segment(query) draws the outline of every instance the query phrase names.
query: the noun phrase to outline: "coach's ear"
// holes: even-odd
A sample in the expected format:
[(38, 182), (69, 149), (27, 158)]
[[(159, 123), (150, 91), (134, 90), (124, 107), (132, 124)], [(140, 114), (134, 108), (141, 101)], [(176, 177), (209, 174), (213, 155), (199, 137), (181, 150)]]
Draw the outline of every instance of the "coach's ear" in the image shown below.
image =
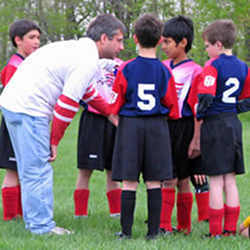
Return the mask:
[(101, 44), (105, 44), (106, 41), (109, 40), (107, 35), (104, 33), (103, 33), (100, 38), (100, 42)]

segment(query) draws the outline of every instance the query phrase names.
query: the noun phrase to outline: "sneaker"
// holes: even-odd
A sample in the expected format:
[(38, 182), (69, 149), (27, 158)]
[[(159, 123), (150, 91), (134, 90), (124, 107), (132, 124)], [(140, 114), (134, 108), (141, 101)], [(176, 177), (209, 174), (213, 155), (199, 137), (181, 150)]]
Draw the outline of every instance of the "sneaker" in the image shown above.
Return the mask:
[(128, 235), (121, 232), (117, 232), (116, 234), (115, 232), (115, 236), (116, 236), (118, 240), (129, 239), (131, 239), (131, 235)]
[(49, 233), (50, 235), (54, 235), (52, 234), (57, 235), (63, 235), (67, 234), (68, 235), (73, 233), (74, 232), (61, 227), (54, 227)]
[(120, 218), (120, 213), (114, 213), (109, 215), (111, 216), (109, 217), (114, 218)]
[(221, 239), (222, 237), (222, 235), (213, 235), (210, 233), (208, 234), (206, 234), (202, 236), (203, 239), (212, 238), (217, 239)]
[(159, 231), (160, 234), (166, 236), (174, 234), (173, 233), (173, 231), (169, 231), (164, 229), (165, 228), (160, 228)]

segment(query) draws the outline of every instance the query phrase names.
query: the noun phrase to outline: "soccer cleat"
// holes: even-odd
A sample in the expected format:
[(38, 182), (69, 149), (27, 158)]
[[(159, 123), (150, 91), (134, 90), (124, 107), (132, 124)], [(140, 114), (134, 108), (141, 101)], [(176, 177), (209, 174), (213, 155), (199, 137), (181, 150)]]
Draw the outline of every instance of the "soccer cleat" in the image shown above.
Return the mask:
[(204, 239), (212, 238), (211, 239), (213, 238), (216, 239), (221, 239), (222, 237), (222, 235), (213, 235), (210, 233), (206, 234), (201, 237)]
[(118, 240), (131, 239), (131, 235), (128, 235), (124, 233), (120, 232), (116, 232), (115, 235), (116, 236)]
[(222, 235), (226, 237), (231, 236), (236, 236), (236, 232), (234, 231), (232, 231), (224, 230), (222, 234)]
[(68, 235), (73, 234), (73, 231), (71, 231), (67, 229), (60, 227), (54, 227), (50, 232), (49, 230), (49, 234), (52, 235)]
[(111, 216), (109, 217), (114, 218), (120, 218), (120, 213), (114, 213), (109, 215)]
[(160, 228), (159, 230), (159, 234), (166, 236), (174, 234), (173, 233), (173, 231), (169, 231), (164, 229), (165, 228)]
[(77, 219), (84, 219), (88, 218), (88, 215), (74, 215), (74, 218)]
[(147, 241), (154, 240), (155, 240), (159, 238), (161, 234), (159, 233), (155, 234), (147, 234), (145, 238), (146, 238)]

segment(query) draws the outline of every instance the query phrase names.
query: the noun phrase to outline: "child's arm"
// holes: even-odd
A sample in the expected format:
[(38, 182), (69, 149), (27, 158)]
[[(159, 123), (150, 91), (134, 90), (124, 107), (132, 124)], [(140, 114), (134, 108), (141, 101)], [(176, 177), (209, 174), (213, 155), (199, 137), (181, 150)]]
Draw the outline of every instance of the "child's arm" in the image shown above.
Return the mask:
[(171, 119), (179, 119), (180, 117), (179, 111), (179, 107), (178, 103), (177, 94), (175, 86), (174, 78), (172, 76), (168, 82), (167, 89), (167, 90), (165, 95), (163, 99), (162, 98), (162, 103), (170, 109), (170, 111), (168, 115), (170, 118)]

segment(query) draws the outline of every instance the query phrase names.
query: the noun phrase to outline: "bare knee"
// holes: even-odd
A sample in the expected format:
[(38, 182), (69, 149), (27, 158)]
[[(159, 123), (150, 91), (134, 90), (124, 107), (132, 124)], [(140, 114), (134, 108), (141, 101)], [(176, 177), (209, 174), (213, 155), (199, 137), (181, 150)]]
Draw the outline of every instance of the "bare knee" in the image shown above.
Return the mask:
[(108, 170), (106, 171), (107, 181), (107, 192), (108, 192), (115, 189), (119, 189), (120, 187), (120, 183), (112, 180), (112, 171)]
[(190, 179), (188, 178), (184, 178), (186, 179), (179, 180), (177, 185), (178, 189), (179, 192), (182, 193), (186, 193), (191, 192), (190, 185)]
[(88, 189), (89, 184), (89, 180), (93, 171), (88, 169), (79, 169), (76, 185), (76, 189)]
[(18, 186), (19, 184), (19, 180), (17, 171), (13, 170), (7, 169), (6, 172), (3, 182), (2, 187), (11, 187)]
[(175, 188), (177, 185), (178, 180), (176, 177), (175, 179), (167, 180), (163, 181), (162, 183), (162, 187), (165, 188)]

